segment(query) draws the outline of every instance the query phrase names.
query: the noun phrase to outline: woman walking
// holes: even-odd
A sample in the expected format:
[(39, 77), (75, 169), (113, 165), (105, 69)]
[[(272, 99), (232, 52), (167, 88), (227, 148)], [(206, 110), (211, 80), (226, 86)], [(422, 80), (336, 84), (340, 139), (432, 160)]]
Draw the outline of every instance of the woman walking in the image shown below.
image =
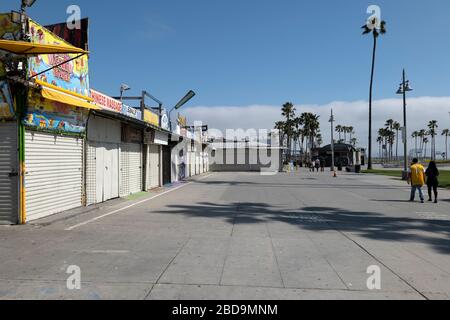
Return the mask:
[(426, 169), (427, 182), (429, 198), (429, 201), (432, 202), (432, 193), (434, 193), (435, 199), (434, 203), (438, 203), (438, 187), (439, 183), (438, 179), (439, 175), (440, 174), (435, 161), (431, 161), (427, 170)]

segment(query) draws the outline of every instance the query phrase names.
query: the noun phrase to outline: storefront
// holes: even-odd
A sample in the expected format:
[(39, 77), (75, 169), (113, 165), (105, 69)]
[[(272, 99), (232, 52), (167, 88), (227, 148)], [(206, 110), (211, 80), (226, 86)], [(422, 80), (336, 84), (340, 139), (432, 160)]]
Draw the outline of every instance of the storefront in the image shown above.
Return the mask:
[(121, 122), (117, 120), (105, 118), (100, 115), (95, 114), (90, 116), (88, 124), (86, 160), (86, 205), (90, 205), (104, 202), (119, 197), (119, 185), (120, 171), (119, 167), (121, 138)]

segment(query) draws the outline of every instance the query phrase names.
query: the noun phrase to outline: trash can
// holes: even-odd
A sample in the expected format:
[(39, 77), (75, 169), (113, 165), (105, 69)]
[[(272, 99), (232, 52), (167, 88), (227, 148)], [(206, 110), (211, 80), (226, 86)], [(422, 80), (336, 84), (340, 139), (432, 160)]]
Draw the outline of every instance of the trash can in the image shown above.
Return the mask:
[(356, 165), (355, 168), (355, 173), (360, 174), (361, 172), (361, 165)]

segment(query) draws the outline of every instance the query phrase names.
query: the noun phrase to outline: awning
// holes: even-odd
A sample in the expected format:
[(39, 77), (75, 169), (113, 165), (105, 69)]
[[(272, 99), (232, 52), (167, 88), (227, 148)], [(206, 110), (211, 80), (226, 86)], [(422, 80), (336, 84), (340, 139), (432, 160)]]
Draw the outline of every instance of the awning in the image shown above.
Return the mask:
[(100, 108), (93, 104), (89, 103), (85, 100), (79, 98), (73, 95), (70, 95), (61, 91), (46, 87), (42, 87), (41, 92), (42, 97), (54, 101), (66, 104), (73, 106), (78, 107), (95, 110), (99, 110)]
[(46, 45), (22, 41), (0, 40), (0, 49), (14, 54), (21, 55), (29, 55), (52, 54), (87, 54), (88, 52), (79, 48), (73, 46), (65, 45)]

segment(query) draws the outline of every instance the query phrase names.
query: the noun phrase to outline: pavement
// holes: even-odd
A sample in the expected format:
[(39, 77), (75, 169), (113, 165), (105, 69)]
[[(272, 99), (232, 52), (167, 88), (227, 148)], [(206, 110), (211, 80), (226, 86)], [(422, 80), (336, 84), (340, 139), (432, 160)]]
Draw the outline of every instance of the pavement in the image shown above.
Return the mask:
[[(450, 191), (441, 191), (442, 201), (438, 204), (409, 203), (409, 188), (403, 182), (382, 176), (341, 173), (338, 178), (333, 178), (330, 172), (322, 173), (301, 172), (264, 176), (254, 173), (215, 173), (131, 200), (114, 201), (101, 206), (58, 215), (24, 226), (0, 227), (0, 299), (85, 299), (89, 300), (106, 299), (160, 300), (165, 299), (302, 300), (321, 299), (344, 300), (450, 299)], [(368, 274), (369, 267), (379, 270), (380, 288), (368, 287), (368, 279), (379, 274)], [(77, 283), (71, 266), (79, 267), (81, 288), (77, 290), (67, 285)]]

